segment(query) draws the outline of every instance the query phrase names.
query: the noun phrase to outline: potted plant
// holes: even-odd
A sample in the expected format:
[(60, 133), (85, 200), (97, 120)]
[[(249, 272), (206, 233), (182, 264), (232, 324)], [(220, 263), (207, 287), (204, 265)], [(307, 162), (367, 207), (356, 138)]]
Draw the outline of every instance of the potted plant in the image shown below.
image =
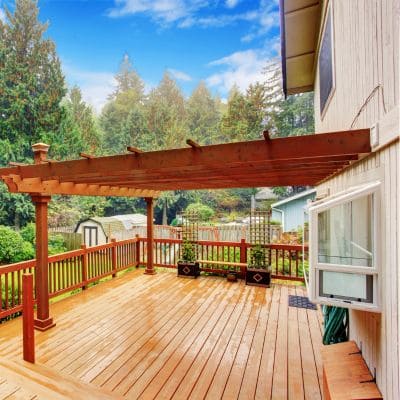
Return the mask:
[(250, 263), (246, 270), (246, 276), (245, 280), (247, 285), (253, 285), (258, 286), (269, 287), (271, 280), (271, 271), (267, 261), (266, 249), (259, 244), (258, 244), (250, 249)]
[(195, 248), (196, 244), (187, 240), (184, 240), (182, 245), (181, 258), (178, 262), (178, 276), (183, 277), (196, 278), (200, 275), (200, 271), (199, 264), (196, 260), (196, 253)]
[(232, 282), (236, 282), (237, 280), (237, 273), (236, 269), (229, 269), (226, 276), (227, 277), (227, 281)]

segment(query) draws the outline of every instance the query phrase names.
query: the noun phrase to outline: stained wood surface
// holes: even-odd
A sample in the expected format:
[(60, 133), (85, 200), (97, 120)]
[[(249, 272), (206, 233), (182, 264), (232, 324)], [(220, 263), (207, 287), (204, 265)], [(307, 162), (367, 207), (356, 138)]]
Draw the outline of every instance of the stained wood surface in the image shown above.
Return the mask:
[[(175, 273), (162, 271), (153, 276), (143, 274), (143, 270), (136, 270), (50, 306), (57, 326), (46, 332), (36, 332), (36, 362), (59, 373), (71, 376), (129, 399), (320, 399), (322, 390), (321, 335), (319, 312), (288, 307), (288, 294), (305, 295), (304, 287), (274, 285), (269, 289), (247, 286), (243, 282), (231, 283), (222, 278), (209, 276), (191, 280), (177, 278)], [(15, 320), (0, 326), (0, 356), (21, 360), (20, 320)]]
[(76, 379), (39, 365), (22, 362), (12, 361), (8, 359), (0, 358), (0, 400), (23, 400), (66, 400), (70, 399), (79, 400), (103, 400), (122, 399), (122, 397), (110, 393), (103, 389), (96, 388), (95, 386), (83, 383)]

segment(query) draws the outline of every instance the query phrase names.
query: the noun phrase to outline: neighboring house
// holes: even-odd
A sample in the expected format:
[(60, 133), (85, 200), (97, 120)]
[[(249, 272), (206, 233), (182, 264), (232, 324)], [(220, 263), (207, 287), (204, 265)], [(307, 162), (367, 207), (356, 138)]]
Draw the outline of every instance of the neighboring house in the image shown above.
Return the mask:
[(385, 399), (400, 400), (399, 340), (400, 336), (399, 243), (399, 132), (399, 16), (400, 8), (398, 0), (333, 0), (327, 1), (305, 0), (281, 0), (283, 81), (286, 95), (314, 90), (315, 108), (315, 132), (327, 132), (371, 128), (371, 154), (341, 170), (316, 187), (318, 200), (310, 210), (310, 298), (320, 303), (349, 307), (350, 312), (350, 339), (355, 341), (362, 350), (362, 354)]
[(131, 230), (137, 226), (143, 226), (147, 225), (146, 215), (140, 214), (129, 214), (125, 215), (118, 215), (110, 217), (93, 217), (78, 223), (74, 232), (82, 234), (83, 242), (88, 246), (93, 246), (107, 243), (114, 237), (122, 232)]
[(315, 199), (316, 195), (316, 189), (310, 189), (297, 194), (272, 204), (271, 206), (272, 212), (271, 220), (281, 222), (283, 232), (297, 231), (298, 228), (303, 226), (304, 220), (304, 214), (305, 208), (309, 202)]

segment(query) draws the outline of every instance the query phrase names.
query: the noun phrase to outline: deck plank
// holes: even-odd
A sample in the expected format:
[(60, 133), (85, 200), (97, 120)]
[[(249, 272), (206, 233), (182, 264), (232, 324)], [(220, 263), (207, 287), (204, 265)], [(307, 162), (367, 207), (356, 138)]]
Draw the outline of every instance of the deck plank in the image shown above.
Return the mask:
[[(219, 277), (205, 276), (195, 280), (177, 278), (171, 271), (161, 271), (155, 276), (144, 275), (142, 270), (136, 270), (85, 291), (51, 306), (51, 313), (57, 323), (56, 327), (46, 332), (36, 332), (36, 357), (38, 364), (93, 385), (99, 389), (132, 399), (158, 400), (211, 399), (321, 399), (322, 372), (321, 347), (321, 317), (318, 311), (288, 307), (288, 294), (304, 295), (306, 290), (302, 286), (274, 285), (269, 289), (247, 286), (242, 281), (231, 283)], [(18, 319), (1, 325), (0, 355), (15, 361), (21, 360), (21, 325)], [(23, 390), (18, 385), (14, 387), (0, 376), (0, 389), (16, 399), (33, 398), (33, 392)]]

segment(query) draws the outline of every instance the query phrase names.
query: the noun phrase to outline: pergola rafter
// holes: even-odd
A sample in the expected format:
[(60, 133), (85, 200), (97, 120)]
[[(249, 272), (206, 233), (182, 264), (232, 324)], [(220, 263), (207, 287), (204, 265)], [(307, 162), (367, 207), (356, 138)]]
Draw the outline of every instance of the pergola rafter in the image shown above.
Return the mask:
[(36, 215), (36, 266), (35, 283), (38, 307), (35, 327), (40, 330), (46, 330), (55, 325), (49, 314), (48, 281), (48, 260), (47, 207), (52, 195), (60, 194), (69, 195), (144, 197), (147, 204), (147, 265), (145, 273), (153, 275), (153, 198), (159, 196), (160, 191), (169, 190), (211, 189), (274, 186), (315, 185), (371, 151), (369, 129), (275, 139), (271, 139), (266, 132), (263, 140), (203, 146), (189, 139), (186, 144), (191, 147), (169, 150), (144, 152), (132, 146), (128, 147), (129, 154), (104, 157), (96, 157), (83, 153), (79, 154), (83, 159), (57, 162), (46, 158), (49, 145), (37, 144), (33, 146), (35, 165), (15, 164), (9, 167), (0, 169), (0, 177), (7, 185), (11, 192), (30, 194), (35, 205)]
[[(4, 177), (19, 176), (22, 182), (29, 178), (40, 178), (43, 186), (46, 181), (53, 181), (52, 185), (45, 185), (47, 192), (62, 190), (62, 194), (77, 194), (78, 188), (61, 184), (65, 183), (105, 185), (111, 188), (101, 190), (107, 195), (113, 196), (116, 188), (144, 189), (154, 191), (179, 189), (183, 187), (187, 189), (262, 186), (285, 185), (315, 185), (320, 181), (358, 158), (360, 153), (370, 153), (369, 130), (355, 130), (314, 135), (266, 140), (260, 140), (168, 150), (145, 152), (135, 152), (128, 154), (104, 157), (95, 157), (69, 161), (42, 163), (37, 165), (17, 166), (0, 169), (0, 176)], [(20, 192), (31, 193), (32, 186), (20, 184)], [(142, 196), (132, 191), (126, 196)], [(79, 194), (83, 194), (85, 187), (80, 187)], [(107, 190), (114, 190), (114, 193), (106, 194)], [(297, 178), (293, 184), (292, 177)], [(147, 196), (155, 197), (155, 193)], [(258, 184), (253, 181), (259, 179)]]

